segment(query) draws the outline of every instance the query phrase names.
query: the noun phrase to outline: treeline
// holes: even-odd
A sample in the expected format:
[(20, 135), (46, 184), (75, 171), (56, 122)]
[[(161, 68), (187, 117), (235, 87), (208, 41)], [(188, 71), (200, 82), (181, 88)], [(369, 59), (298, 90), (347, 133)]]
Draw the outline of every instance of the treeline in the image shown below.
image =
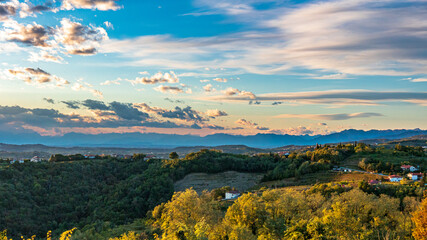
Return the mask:
[(285, 178), (296, 177), (300, 177), (301, 175), (330, 169), (333, 165), (338, 164), (343, 160), (352, 154), (358, 149), (359, 145), (355, 146), (351, 144), (345, 145), (340, 144), (337, 146), (331, 146), (327, 145), (323, 146), (317, 145), (315, 149), (311, 151), (310, 150), (303, 152), (293, 152), (286, 158), (282, 158), (275, 168), (267, 173), (263, 178), (262, 181), (266, 181), (279, 180)]
[[(54, 154), (49, 158), (49, 162), (57, 162), (78, 161), (91, 159), (114, 160), (125, 159), (122, 157), (123, 158), (116, 157), (109, 155), (97, 155), (85, 156), (81, 154), (72, 154), (68, 155), (58, 154)], [(135, 153), (137, 154), (133, 154), (129, 160), (143, 160), (146, 156), (145, 154), (139, 153)]]
[(171, 177), (175, 180), (179, 180), (189, 173), (198, 172), (213, 173), (217, 173), (225, 171), (254, 172), (265, 172), (274, 168), (285, 157), (282, 157), (277, 154), (260, 154), (252, 156), (236, 154), (222, 153), (221, 151), (204, 149), (198, 152), (188, 154), (183, 158), (178, 158), (167, 160), (163, 160), (164, 167), (170, 170)]

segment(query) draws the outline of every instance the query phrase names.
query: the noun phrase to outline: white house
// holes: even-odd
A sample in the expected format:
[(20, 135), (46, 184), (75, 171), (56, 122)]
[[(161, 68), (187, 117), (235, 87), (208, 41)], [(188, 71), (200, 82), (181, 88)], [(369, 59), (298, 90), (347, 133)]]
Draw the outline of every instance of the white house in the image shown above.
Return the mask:
[(10, 164), (19, 163), (21, 164), (24, 163), (24, 160), (20, 159), (21, 160), (12, 160), (11, 159)]
[(389, 178), (390, 182), (400, 182), (403, 178), (403, 177), (396, 175), (390, 175)]
[(408, 171), (413, 172), (419, 170), (415, 167), (410, 165), (402, 165), (401, 168), (403, 171)]
[(229, 191), (225, 193), (225, 199), (227, 200), (234, 199), (240, 196), (241, 195), (239, 191)]
[(422, 173), (409, 173), (407, 176), (412, 180), (418, 180), (422, 179), (423, 175)]
[(31, 158), (30, 162), (40, 162), (43, 160), (37, 156), (33, 156), (35, 157)]

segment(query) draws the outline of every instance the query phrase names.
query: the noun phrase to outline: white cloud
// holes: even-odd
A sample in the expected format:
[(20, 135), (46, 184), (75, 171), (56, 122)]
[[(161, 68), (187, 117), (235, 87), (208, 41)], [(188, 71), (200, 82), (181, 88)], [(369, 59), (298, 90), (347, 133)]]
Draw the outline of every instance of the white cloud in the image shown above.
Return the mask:
[(63, 0), (62, 5), (62, 9), (68, 10), (81, 9), (94, 9), (104, 11), (113, 10), (117, 10), (121, 8), (118, 4), (117, 6), (117, 0)]
[(103, 24), (107, 27), (105, 28), (113, 29), (114, 31), (114, 27), (112, 23), (108, 21), (105, 21)]
[(61, 57), (58, 56), (58, 53), (80, 55), (91, 55), (96, 54), (100, 42), (108, 39), (108, 35), (103, 27), (87, 26), (63, 17), (59, 26), (51, 27), (44, 26), (36, 23), (21, 24), (14, 20), (9, 20), (3, 23), (0, 28), (0, 52), (4, 52), (3, 48), (7, 47), (8, 52), (21, 50), (22, 52), (25, 48), (18, 48), (17, 43), (24, 46), (41, 49), (43, 50), (38, 54), (32, 51), (31, 61), (41, 61), (62, 62)]
[(119, 78), (115, 80), (108, 80), (100, 84), (101, 85), (105, 86), (106, 85), (120, 85), (123, 80), (120, 78)]
[(235, 123), (239, 125), (240, 125), (262, 131), (270, 130), (270, 129), (266, 127), (262, 127), (260, 126), (256, 123), (249, 121), (245, 119), (238, 119)]
[(251, 92), (246, 91), (237, 89), (235, 88), (230, 87), (225, 90), (221, 91), (227, 96), (233, 96), (235, 95), (240, 96), (244, 98), (255, 99), (257, 98), (255, 94)]
[(203, 87), (203, 88), (205, 92), (210, 92), (215, 91), (215, 90), (212, 85), (213, 84), (208, 84)]
[[(139, 77), (134, 80), (128, 80), (133, 84), (148, 84), (167, 83), (178, 83), (179, 81), (179, 79), (176, 74), (172, 71), (164, 73), (160, 72), (150, 77)], [(143, 72), (139, 74), (148, 74), (147, 72)]]
[(347, 74), (337, 73), (339, 74), (334, 74), (326, 75), (316, 76), (308, 77), (306, 78), (315, 79), (322, 79), (329, 80), (346, 79), (351, 79)]
[(80, 23), (71, 21), (70, 19), (64, 18), (61, 21), (61, 26), (56, 28), (55, 39), (57, 42), (62, 44), (68, 54), (81, 55), (91, 55), (96, 54), (97, 50), (99, 46), (100, 42), (108, 40), (108, 35), (106, 31), (102, 27), (85, 26)]
[(48, 62), (63, 63), (64, 59), (60, 56), (56, 55), (55, 57), (56, 52), (54, 50), (53, 53), (49, 53), (51, 52), (44, 50), (39, 51), (41, 52), (30, 52), (30, 56), (28, 60), (31, 62), (39, 62), (41, 61)]
[(228, 114), (226, 112), (218, 110), (219, 109), (211, 109), (213, 110), (208, 110), (207, 109), (206, 114), (208, 117), (211, 117), (216, 118), (214, 117), (228, 116)]
[(169, 93), (176, 94), (184, 92), (182, 88), (171, 86), (167, 86), (159, 85), (159, 86), (154, 88), (154, 90), (164, 93)]
[(411, 82), (427, 82), (427, 78), (415, 78), (417, 79), (412, 79)]
[(72, 89), (72, 90), (77, 91), (86, 91), (92, 93), (92, 95), (96, 97), (103, 98), (103, 94), (101, 91), (94, 89), (92, 85), (80, 79), (78, 82), (73, 84)]
[(225, 82), (224, 83), (228, 81), (227, 79), (223, 78), (214, 78), (213, 81), (221, 82)]
[(51, 74), (39, 68), (24, 68), (21, 67), (13, 69), (9, 69), (7, 74), (7, 78), (12, 79), (17, 79), (21, 80), (30, 85), (41, 87), (62, 87), (69, 84), (68, 81), (60, 77)]

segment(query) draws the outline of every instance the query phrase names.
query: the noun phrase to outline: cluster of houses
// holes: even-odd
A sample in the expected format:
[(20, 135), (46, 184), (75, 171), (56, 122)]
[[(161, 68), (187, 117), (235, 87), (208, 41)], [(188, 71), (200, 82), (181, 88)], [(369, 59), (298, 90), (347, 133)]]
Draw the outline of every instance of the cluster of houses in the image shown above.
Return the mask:
[[(37, 163), (49, 160), (36, 156), (35, 156), (30, 159), (15, 159), (9, 160), (9, 162), (10, 164), (21, 163), (21, 164), (25, 162), (26, 161)], [(119, 159), (127, 159), (131, 160), (133, 157), (133, 155), (114, 154), (113, 154), (110, 156)], [(89, 154), (84, 155), (85, 160), (86, 159), (96, 159), (97, 157), (97, 155)], [(151, 154), (146, 156), (145, 159), (149, 159), (156, 158), (156, 156)], [(103, 155), (99, 155), (100, 157), (104, 157), (109, 155), (101, 154)]]
[[(39, 162), (46, 161), (46, 160), (37, 156), (32, 157), (29, 161), (30, 162)], [(23, 159), (12, 159), (14, 160), (10, 160), (9, 163), (12, 164), (19, 163), (21, 164), (25, 162), (25, 160)]]
[(133, 156), (131, 155), (114, 154), (113, 154), (110, 156), (118, 159), (132, 159)]
[[(423, 177), (423, 173), (417, 172), (415, 172), (419, 170), (417, 167), (409, 165), (402, 165), (401, 167), (402, 171), (406, 172), (410, 172), (407, 175), (407, 177), (411, 180), (417, 181), (422, 179)], [(400, 182), (404, 178), (403, 176), (395, 175), (390, 175), (388, 178), (390, 182)]]

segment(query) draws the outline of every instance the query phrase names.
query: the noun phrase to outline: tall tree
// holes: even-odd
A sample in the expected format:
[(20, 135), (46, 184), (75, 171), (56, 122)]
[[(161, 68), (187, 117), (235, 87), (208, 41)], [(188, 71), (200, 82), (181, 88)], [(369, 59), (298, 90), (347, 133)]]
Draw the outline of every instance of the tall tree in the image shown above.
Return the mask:
[(412, 218), (415, 224), (415, 227), (413, 231), (413, 237), (418, 240), (426, 240), (427, 238), (427, 198), (425, 198), (422, 202), (420, 207), (415, 213), (414, 211), (413, 218)]

